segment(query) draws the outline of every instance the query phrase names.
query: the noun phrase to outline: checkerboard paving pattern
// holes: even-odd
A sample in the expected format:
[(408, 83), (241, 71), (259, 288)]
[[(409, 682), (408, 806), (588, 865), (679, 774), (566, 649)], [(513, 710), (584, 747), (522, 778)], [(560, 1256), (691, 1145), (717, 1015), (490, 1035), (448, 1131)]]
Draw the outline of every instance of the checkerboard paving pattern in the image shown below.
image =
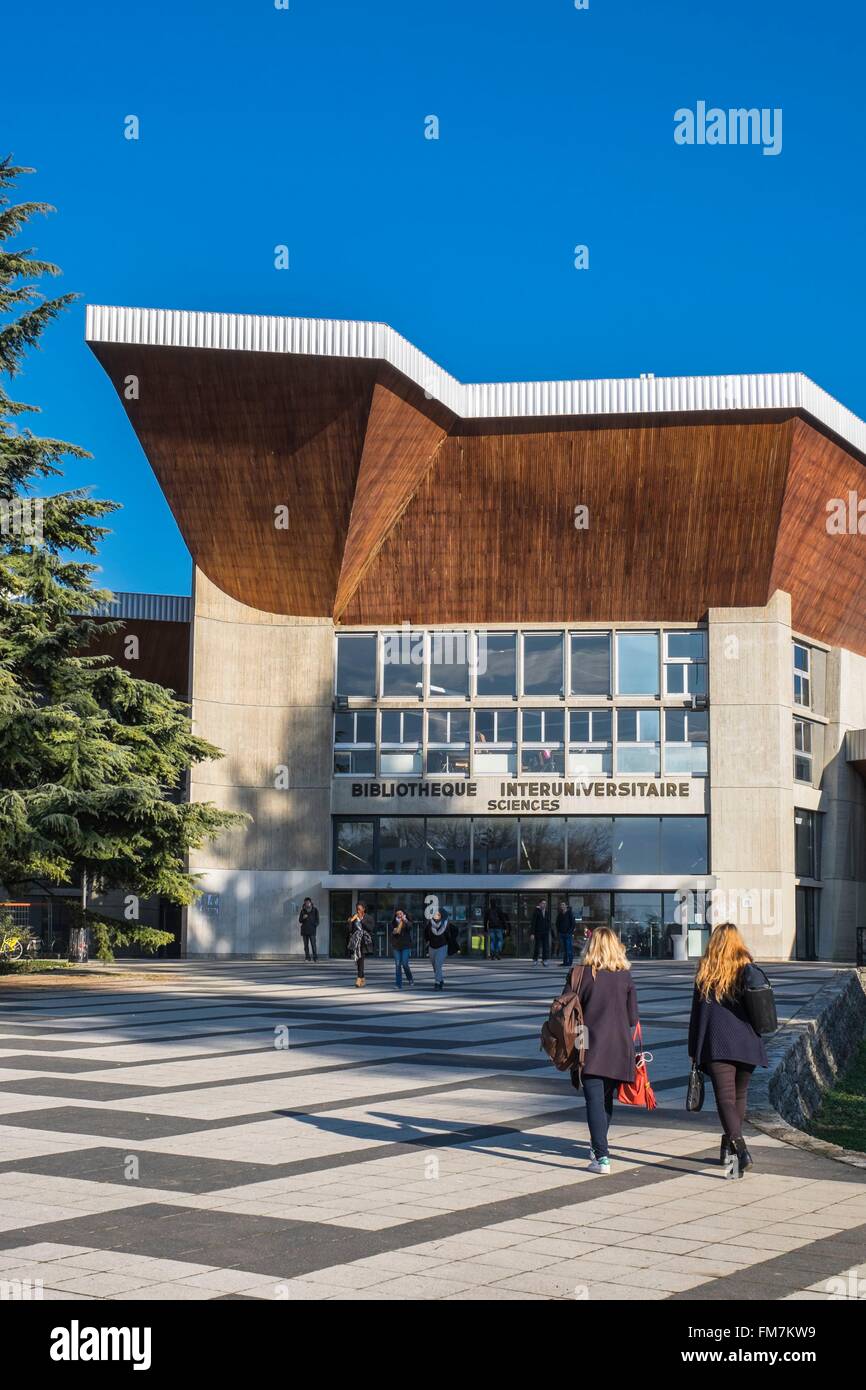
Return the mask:
[[(162, 962), (132, 966), (92, 984), (0, 988), (0, 1298), (93, 1299), (459, 1299), (815, 1299), (856, 1297), (866, 1291), (866, 1173), (750, 1133), (756, 1168), (742, 1181), (728, 1179), (718, 1164), (718, 1124), (710, 1102), (698, 1116), (685, 1115), (686, 1037), (693, 967), (686, 963), (636, 963), (634, 972), (659, 1108), (651, 1113), (615, 1107), (610, 1178), (589, 1174), (582, 1100), (539, 1051), (538, 1030), (563, 973), (522, 962), (449, 962), (446, 991), (434, 994), (428, 962), (417, 962), (415, 988), (396, 991), (390, 962), (368, 962), (368, 988), (357, 991), (348, 963)], [(806, 1013), (832, 966), (790, 964), (771, 970), (782, 1019)]]

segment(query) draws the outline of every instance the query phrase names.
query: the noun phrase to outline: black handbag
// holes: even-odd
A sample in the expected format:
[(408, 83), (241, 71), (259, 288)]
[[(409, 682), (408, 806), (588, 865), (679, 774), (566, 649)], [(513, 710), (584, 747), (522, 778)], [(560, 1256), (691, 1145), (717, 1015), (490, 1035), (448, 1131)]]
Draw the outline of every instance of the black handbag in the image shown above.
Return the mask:
[(743, 980), (743, 1004), (750, 1023), (756, 1033), (760, 1035), (774, 1033), (778, 1027), (778, 1018), (774, 994), (768, 978), (758, 966), (752, 963), (745, 968)]
[(697, 1112), (702, 1109), (705, 1098), (705, 1083), (704, 1076), (695, 1063), (693, 1063), (688, 1082), (686, 1100), (686, 1111), (691, 1112)]

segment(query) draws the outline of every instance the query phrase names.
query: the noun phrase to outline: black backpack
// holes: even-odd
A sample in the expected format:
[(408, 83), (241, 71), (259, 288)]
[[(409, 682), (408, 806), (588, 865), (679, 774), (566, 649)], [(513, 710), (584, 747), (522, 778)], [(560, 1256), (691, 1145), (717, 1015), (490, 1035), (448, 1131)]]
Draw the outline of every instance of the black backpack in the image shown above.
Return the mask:
[(756, 1033), (760, 1035), (771, 1034), (778, 1029), (778, 1018), (773, 990), (765, 973), (756, 964), (752, 963), (745, 968), (743, 986), (743, 1003), (748, 1019)]

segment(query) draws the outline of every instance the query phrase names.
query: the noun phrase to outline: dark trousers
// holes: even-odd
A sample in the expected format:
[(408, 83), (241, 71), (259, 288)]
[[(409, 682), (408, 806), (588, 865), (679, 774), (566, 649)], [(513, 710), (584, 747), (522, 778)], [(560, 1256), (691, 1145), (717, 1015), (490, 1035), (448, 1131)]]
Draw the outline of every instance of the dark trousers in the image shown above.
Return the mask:
[(549, 931), (535, 932), (534, 940), (533, 960), (537, 960), (540, 954), (542, 960), (546, 961), (549, 949)]
[(365, 978), (365, 960), (363, 954), (355, 960), (357, 978)]
[(581, 1078), (585, 1099), (591, 1145), (596, 1158), (609, 1157), (608, 1138), (608, 1130), (613, 1108), (613, 1099), (619, 1083), (609, 1078), (584, 1073)]
[(570, 968), (573, 964), (573, 934), (570, 932), (560, 932), (559, 936), (561, 944), (562, 956), (562, 961), (566, 968)]
[(705, 1069), (710, 1076), (717, 1107), (725, 1137), (732, 1141), (742, 1137), (742, 1125), (746, 1110), (748, 1089), (754, 1066), (741, 1063), (721, 1060), (708, 1063)]
[(317, 945), (315, 932), (308, 934), (302, 934), (305, 954), (305, 959), (310, 960), (317, 961)]

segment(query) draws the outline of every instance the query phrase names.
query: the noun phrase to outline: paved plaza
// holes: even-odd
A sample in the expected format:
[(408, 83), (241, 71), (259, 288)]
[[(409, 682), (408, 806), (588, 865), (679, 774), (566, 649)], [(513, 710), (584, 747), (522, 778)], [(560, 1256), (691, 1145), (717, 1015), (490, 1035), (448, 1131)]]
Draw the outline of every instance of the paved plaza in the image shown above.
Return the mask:
[[(369, 961), (367, 989), (356, 989), (350, 962), (148, 962), (95, 984), (0, 984), (0, 1282), (39, 1280), (45, 1299), (576, 1299), (826, 1299), (840, 1277), (851, 1292), (866, 1275), (866, 1173), (749, 1131), (756, 1167), (743, 1181), (728, 1179), (717, 1163), (719, 1131), (711, 1100), (697, 1117), (685, 1114), (686, 1036), (694, 964), (648, 962), (633, 966), (659, 1107), (654, 1113), (615, 1107), (610, 1179), (588, 1174), (583, 1102), (538, 1049), (539, 1027), (563, 978), (561, 969), (518, 962), (448, 964), (446, 992), (434, 995), (429, 962), (415, 961), (416, 988), (397, 993), (390, 961)], [(804, 1014), (833, 967), (792, 964), (771, 970), (782, 1020)]]

